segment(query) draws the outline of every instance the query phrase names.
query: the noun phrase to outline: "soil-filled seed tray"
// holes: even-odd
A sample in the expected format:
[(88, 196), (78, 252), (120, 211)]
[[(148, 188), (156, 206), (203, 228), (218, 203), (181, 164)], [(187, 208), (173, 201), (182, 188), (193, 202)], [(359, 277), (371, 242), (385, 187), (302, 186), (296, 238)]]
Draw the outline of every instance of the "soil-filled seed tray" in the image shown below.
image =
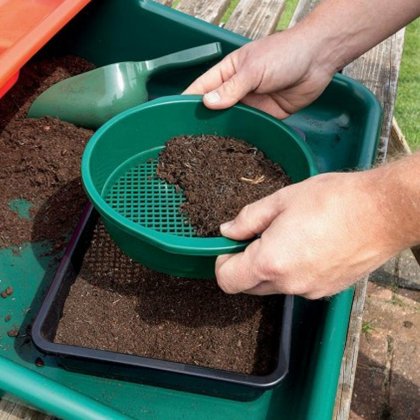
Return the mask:
[(231, 296), (224, 294), (213, 280), (182, 279), (155, 272), (132, 261), (119, 250), (106, 232), (95, 211), (87, 210), (75, 232), (32, 329), (32, 339), (42, 352), (58, 356), (57, 362), (66, 368), (106, 376), (187, 390), (195, 392), (242, 400), (252, 399), (279, 383), (287, 373), (289, 360), (292, 306), (292, 296), (261, 297), (242, 295)]
[[(347, 290), (327, 300), (312, 301), (296, 298), (294, 302), (289, 373), (279, 385), (252, 400), (240, 401), (136, 382), (71, 371), (62, 367), (55, 356), (44, 356), (31, 342), (31, 326), (57, 270), (62, 255), (52, 250), (54, 243), (40, 234), (40, 229), (47, 229), (51, 220), (58, 214), (73, 180), (60, 187), (60, 191), (44, 199), (45, 203), (34, 212), (30, 202), (21, 201), (18, 187), (13, 201), (6, 204), (16, 209), (17, 217), (32, 218), (27, 229), (18, 245), (4, 245), (0, 250), (0, 290), (12, 287), (13, 293), (2, 300), (0, 324), (0, 388), (7, 393), (60, 418), (87, 419), (109, 418), (174, 419), (302, 419), (306, 418), (331, 419), (354, 291)], [(224, 55), (246, 43), (247, 39), (147, 0), (94, 0), (54, 38), (39, 54), (44, 58), (72, 54), (83, 58), (96, 65), (161, 56), (171, 52), (220, 40)], [(316, 102), (289, 118), (287, 122), (305, 133), (307, 143), (311, 149), (321, 172), (369, 168), (374, 161), (381, 119), (380, 105), (369, 91), (351, 79), (338, 74)], [(148, 87), (151, 98), (181, 93), (208, 65), (156, 77)], [(46, 179), (55, 182), (63, 177), (60, 163), (71, 150), (57, 146), (62, 155), (57, 157), (57, 180), (50, 165), (38, 180), (31, 172), (27, 175), (35, 184)], [(7, 244), (11, 238), (0, 236), (1, 244)], [(12, 172), (4, 176), (8, 183), (13, 177)], [(14, 168), (27, 168), (18, 161)], [(1, 112), (9, 113), (14, 110), (11, 106)], [(13, 106), (20, 112), (21, 101)], [(81, 207), (74, 211), (76, 220)], [(53, 125), (45, 123), (45, 131)], [(21, 148), (33, 146), (22, 144)], [(62, 225), (69, 221), (63, 218)]]

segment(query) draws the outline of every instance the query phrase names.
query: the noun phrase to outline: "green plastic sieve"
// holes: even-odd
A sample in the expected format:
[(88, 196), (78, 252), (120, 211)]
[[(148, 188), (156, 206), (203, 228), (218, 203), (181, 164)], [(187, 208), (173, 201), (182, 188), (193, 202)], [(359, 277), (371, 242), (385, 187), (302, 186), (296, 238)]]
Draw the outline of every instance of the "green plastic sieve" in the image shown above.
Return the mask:
[(196, 278), (214, 278), (214, 261), (219, 254), (239, 252), (248, 244), (221, 237), (204, 238), (195, 236), (195, 231), (178, 208), (184, 200), (183, 193), (156, 176), (157, 158), (165, 143), (172, 137), (181, 135), (210, 134), (233, 137), (245, 140), (264, 152), (273, 161), (279, 163), (294, 182), (298, 182), (317, 173), (315, 164), (309, 148), (296, 132), (280, 121), (256, 109), (240, 104), (224, 111), (211, 111), (204, 106), (200, 96), (177, 95), (160, 98), (121, 113), (102, 126), (93, 136), (87, 145), (82, 158), (82, 178), (85, 189), (92, 203), (101, 215), (106, 228), (112, 238), (123, 251), (134, 260), (157, 271), (177, 276)]

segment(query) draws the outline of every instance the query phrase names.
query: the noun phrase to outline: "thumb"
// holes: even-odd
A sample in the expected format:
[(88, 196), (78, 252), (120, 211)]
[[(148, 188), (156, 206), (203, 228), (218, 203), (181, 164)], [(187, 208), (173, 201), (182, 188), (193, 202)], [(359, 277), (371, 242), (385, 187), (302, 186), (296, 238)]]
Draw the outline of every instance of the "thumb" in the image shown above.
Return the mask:
[(281, 196), (280, 191), (279, 191), (249, 205), (245, 206), (234, 220), (225, 223), (220, 226), (221, 235), (237, 240), (244, 240), (252, 238), (266, 230), (271, 223), (283, 209), (280, 197)]
[(204, 103), (208, 108), (215, 109), (222, 109), (230, 107), (234, 105), (247, 95), (253, 88), (249, 77), (246, 77), (243, 71), (234, 74), (220, 86), (216, 89), (205, 94), (203, 98)]

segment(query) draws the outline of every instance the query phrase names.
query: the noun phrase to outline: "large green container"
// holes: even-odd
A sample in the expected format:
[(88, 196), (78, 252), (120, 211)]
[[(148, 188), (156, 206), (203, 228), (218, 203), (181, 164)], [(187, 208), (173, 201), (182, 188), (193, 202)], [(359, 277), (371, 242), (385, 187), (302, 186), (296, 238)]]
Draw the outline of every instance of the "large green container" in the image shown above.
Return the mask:
[[(78, 419), (116, 419), (128, 417), (146, 419), (315, 419), (331, 419), (354, 291), (350, 289), (328, 300), (310, 301), (295, 298), (291, 359), (289, 374), (281, 385), (252, 401), (241, 402), (71, 372), (58, 367), (54, 357), (44, 357), (44, 366), (36, 366), (35, 361), (41, 355), (28, 340), (27, 329), (39, 307), (56, 267), (56, 260), (48, 254), (49, 242), (23, 244), (18, 253), (13, 249), (0, 249), (0, 270), (2, 283), (13, 286), (15, 300), (3, 299), (2, 310), (12, 316), (12, 323), (20, 328), (21, 337), (11, 338), (5, 333), (11, 328), (8, 323), (0, 322), (0, 388), (30, 404), (61, 418)], [(41, 54), (45, 55), (73, 53), (84, 57), (98, 65), (129, 60), (141, 60), (213, 41), (220, 41), (225, 54), (245, 43), (247, 39), (152, 2), (144, 0), (93, 0), (91, 5), (63, 30)], [(374, 162), (381, 116), (380, 107), (374, 96), (366, 89), (351, 79), (337, 75), (323, 94), (315, 103), (289, 118), (287, 122), (303, 131), (321, 172), (369, 167)], [(204, 67), (154, 79), (148, 87), (152, 97), (177, 94), (203, 70)]]

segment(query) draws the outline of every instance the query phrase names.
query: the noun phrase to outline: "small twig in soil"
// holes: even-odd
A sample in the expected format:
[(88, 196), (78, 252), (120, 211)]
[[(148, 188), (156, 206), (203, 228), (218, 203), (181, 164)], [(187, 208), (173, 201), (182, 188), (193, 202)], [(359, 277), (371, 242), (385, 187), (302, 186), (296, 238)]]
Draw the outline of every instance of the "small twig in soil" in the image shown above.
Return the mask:
[(265, 175), (260, 175), (262, 176), (258, 176), (253, 179), (248, 178), (244, 177), (241, 177), (240, 180), (247, 183), (254, 185), (260, 184), (260, 183), (264, 182), (265, 178)]

